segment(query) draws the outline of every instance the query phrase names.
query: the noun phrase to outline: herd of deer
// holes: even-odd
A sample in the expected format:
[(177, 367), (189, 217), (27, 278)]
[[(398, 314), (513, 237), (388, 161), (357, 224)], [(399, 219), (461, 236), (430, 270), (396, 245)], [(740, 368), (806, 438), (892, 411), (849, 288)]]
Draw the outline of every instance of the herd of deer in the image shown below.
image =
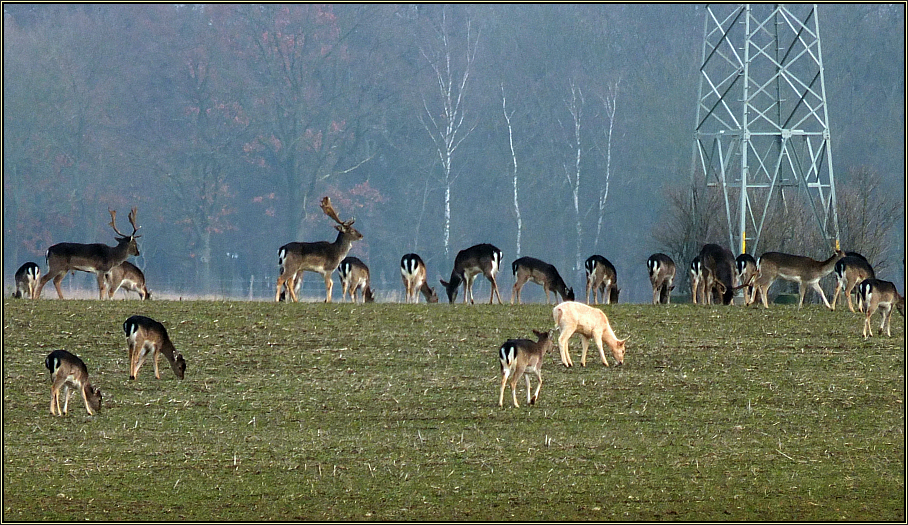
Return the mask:
[[(744, 253), (735, 258), (729, 250), (715, 244), (706, 244), (690, 264), (691, 299), (694, 304), (730, 304), (737, 290), (744, 288), (744, 305), (754, 304), (759, 297), (768, 309), (768, 289), (778, 278), (799, 283), (799, 309), (808, 286), (816, 290), (827, 307), (834, 310), (840, 293), (845, 293), (850, 311), (855, 312), (850, 292), (857, 290), (858, 308), (865, 312), (863, 337), (872, 337), (871, 316), (879, 309), (883, 318), (879, 329), (891, 337), (890, 322), (893, 307), (905, 316), (905, 301), (891, 282), (876, 279), (871, 265), (858, 253), (837, 251), (825, 261), (777, 252), (767, 252), (756, 258)], [(111, 298), (120, 287), (137, 292), (143, 300), (150, 297), (142, 271), (125, 259), (139, 255), (135, 207), (128, 216), (133, 232), (126, 236), (115, 226), (116, 212), (109, 210), (118, 245), (65, 243), (53, 244), (46, 252), (47, 272), (43, 276), (37, 264), (28, 261), (15, 274), (15, 297), (39, 298), (46, 283), (52, 279), (59, 298), (63, 299), (60, 283), (67, 273), (78, 271), (96, 273), (100, 299)], [(357, 290), (363, 302), (374, 302), (368, 267), (359, 258), (347, 256), (354, 242), (364, 237), (353, 227), (354, 219), (341, 221), (327, 196), (319, 204), (325, 215), (335, 221), (338, 234), (334, 242), (291, 242), (278, 249), (279, 273), (274, 301), (297, 300), (304, 271), (322, 274), (326, 289), (326, 302), (331, 302), (333, 284), (332, 273), (337, 269), (343, 286), (342, 298), (356, 302)], [(567, 343), (574, 332), (581, 335), (583, 349), (581, 363), (584, 367), (589, 339), (596, 343), (603, 363), (608, 366), (602, 343), (607, 344), (618, 364), (623, 363), (626, 340), (617, 340), (603, 311), (574, 301), (575, 296), (553, 265), (532, 257), (522, 257), (511, 263), (515, 279), (510, 302), (519, 304), (522, 287), (530, 281), (543, 286), (548, 304), (550, 292), (563, 301), (554, 308), (553, 317), (560, 330), (559, 345), (562, 364), (572, 366)], [(499, 348), (502, 376), (499, 406), (503, 401), (504, 390), (509, 378), (516, 407), (516, 381), (525, 376), (529, 404), (535, 403), (540, 390), (542, 357), (554, 345), (549, 333), (534, 331), (538, 340), (510, 339)], [(491, 244), (478, 244), (457, 253), (449, 280), (440, 280), (450, 303), (454, 303), (462, 285), (464, 302), (474, 303), (472, 289), (475, 278), (481, 274), (491, 283), (490, 305), (496, 297), (502, 305), (497, 279), (503, 252)], [(168, 359), (175, 374), (182, 380), (186, 366), (184, 358), (175, 350), (162, 324), (147, 317), (131, 316), (123, 325), (129, 347), (130, 379), (134, 379), (149, 353), (153, 354), (155, 377), (160, 378), (158, 363), (161, 353)], [(89, 415), (98, 411), (102, 394), (90, 384), (86, 367), (79, 357), (59, 349), (47, 356), (45, 363), (53, 378), (51, 414), (67, 413), (71, 387), (80, 390)], [(615, 267), (599, 254), (586, 259), (586, 303), (617, 303), (619, 292)], [(408, 303), (418, 303), (420, 292), (430, 304), (439, 302), (435, 290), (427, 284), (426, 264), (416, 253), (404, 254), (399, 265)], [(646, 262), (653, 291), (653, 304), (669, 304), (676, 271), (674, 260), (662, 253), (653, 254)], [(834, 270), (838, 281), (831, 306), (818, 282)], [(539, 382), (534, 395), (530, 396), (530, 380), (525, 371), (534, 372)], [(59, 408), (59, 391), (66, 388), (63, 412)]]

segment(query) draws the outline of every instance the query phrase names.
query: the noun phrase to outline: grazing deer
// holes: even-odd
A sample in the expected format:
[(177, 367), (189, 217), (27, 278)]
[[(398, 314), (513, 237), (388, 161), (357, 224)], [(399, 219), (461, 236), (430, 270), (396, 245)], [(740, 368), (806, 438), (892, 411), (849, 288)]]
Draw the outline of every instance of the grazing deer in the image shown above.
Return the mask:
[[(716, 244), (705, 244), (699, 254), (703, 269), (703, 275), (707, 280), (711, 275), (713, 284), (710, 288), (705, 286), (708, 282), (703, 283), (705, 290), (710, 296), (707, 301), (711, 305), (713, 300), (712, 295), (717, 294), (720, 300), (720, 304), (731, 304), (734, 296), (734, 279), (735, 257), (728, 249)], [(724, 288), (717, 286), (716, 282), (721, 282)]]
[(553, 310), (553, 317), (560, 330), (559, 346), (562, 363), (567, 367), (573, 366), (569, 351), (569, 339), (575, 332), (581, 335), (582, 348), (581, 365), (585, 367), (585, 363), (590, 337), (595, 341), (604, 365), (609, 366), (603, 347), (603, 342), (608, 345), (618, 365), (622, 365), (624, 360), (626, 339), (622, 340), (617, 339), (605, 313), (598, 309), (578, 302), (568, 301), (555, 306)]
[(419, 255), (412, 253), (403, 255), (400, 265), (401, 276), (406, 292), (405, 302), (417, 304), (419, 301), (418, 293), (422, 293), (425, 297), (428, 303), (438, 303), (438, 297), (434, 288), (430, 288), (427, 283), (427, 272), (425, 264)]
[(181, 353), (177, 352), (168, 335), (165, 327), (159, 322), (144, 316), (135, 315), (128, 318), (122, 326), (127, 338), (129, 358), (130, 362), (129, 369), (129, 377), (133, 380), (137, 378), (138, 371), (144, 363), (149, 353), (153, 351), (153, 360), (156, 379), (160, 379), (159, 366), (159, 360), (161, 353), (167, 358), (176, 377), (182, 380), (185, 374), (186, 363)]
[(586, 270), (586, 302), (590, 305), (590, 296), (592, 290), (593, 304), (599, 304), (599, 298), (600, 294), (605, 304), (617, 303), (620, 290), (617, 284), (617, 273), (613, 264), (601, 255), (592, 255), (586, 260), (584, 265)]
[[(553, 341), (549, 332), (533, 331), (539, 341), (534, 341), (527, 339), (509, 339), (499, 348), (499, 356), (502, 376), (499, 400), (499, 406), (503, 406), (503, 398), (505, 389), (509, 379), (512, 392), (514, 406), (519, 407), (516, 396), (516, 385), (522, 375), (525, 379), (527, 387), (527, 404), (531, 405), (537, 402), (542, 383), (541, 370), (545, 354), (553, 348)], [(532, 390), (529, 375), (524, 375), (527, 371), (535, 373), (537, 380), (536, 392), (531, 395)]]
[[(80, 358), (65, 350), (54, 350), (45, 358), (45, 366), (50, 371), (52, 383), (52, 393), (50, 405), (50, 414), (62, 416), (68, 412), (68, 403), (73, 390), (80, 390), (88, 415), (95, 415), (100, 409), (102, 398), (101, 390), (92, 386), (90, 382), (86, 365)], [(63, 410), (61, 412), (59, 400), (61, 388), (65, 389)]]
[(446, 291), (450, 303), (454, 303), (457, 295), (459, 286), (463, 283), (464, 293), (464, 304), (469, 300), (470, 304), (474, 303), (472, 291), (473, 283), (477, 275), (482, 274), (491, 282), (490, 304), (493, 304), (494, 297), (498, 298), (499, 304), (503, 304), (499, 292), (496, 279), (503, 253), (496, 247), (490, 244), (479, 244), (463, 250), (457, 253), (449, 282), (440, 280)]
[(756, 260), (750, 254), (742, 253), (736, 257), (735, 262), (736, 274), (739, 284), (744, 290), (744, 306), (750, 305), (756, 301), (757, 288), (754, 283), (757, 276), (757, 265)]
[(117, 235), (117, 246), (113, 247), (103, 244), (60, 243), (52, 246), (46, 251), (46, 261), (48, 265), (48, 272), (41, 278), (35, 293), (35, 298), (39, 298), (46, 283), (52, 279), (59, 298), (64, 299), (60, 284), (68, 272), (81, 271), (96, 274), (99, 288), (100, 299), (105, 299), (107, 294), (104, 276), (107, 271), (123, 262), (130, 256), (136, 256), (140, 255), (136, 239), (141, 236), (136, 234), (138, 228), (136, 221), (137, 208), (133, 207), (128, 216), (129, 221), (133, 228), (132, 235), (123, 235), (115, 226), (116, 211), (108, 209), (112, 219), (109, 224)]
[(674, 288), (673, 282), (675, 275), (675, 263), (669, 256), (662, 253), (657, 253), (650, 256), (647, 261), (647, 265), (649, 276), (653, 290), (653, 304), (670, 304), (670, 293)]
[(522, 257), (512, 262), (512, 270), (516, 280), (512, 291), (511, 304), (514, 304), (515, 296), (518, 305), (520, 302), (520, 293), (524, 285), (529, 281), (543, 286), (546, 296), (546, 304), (549, 304), (549, 292), (554, 292), (556, 300), (560, 294), (562, 301), (574, 301), (574, 290), (568, 287), (554, 266), (538, 259), (530, 257)]
[(689, 268), (689, 278), (691, 289), (691, 298), (692, 304), (698, 304), (698, 298), (702, 304), (706, 299), (702, 297), (703, 291), (703, 266), (699, 256), (696, 256), (691, 262)]
[(880, 327), (881, 333), (885, 328), (887, 336), (891, 337), (890, 327), (892, 308), (895, 307), (904, 318), (905, 316), (905, 299), (900, 295), (892, 282), (880, 280), (873, 278), (869, 278), (862, 281), (858, 287), (858, 293), (865, 309), (865, 317), (862, 335), (865, 339), (873, 336), (873, 330), (871, 324), (871, 318), (877, 309), (881, 310), (882, 321)]
[(824, 261), (818, 261), (808, 257), (775, 252), (766, 252), (757, 259), (758, 275), (755, 281), (755, 286), (759, 289), (764, 307), (768, 308), (767, 292), (770, 285), (778, 278), (799, 283), (799, 300), (798, 309), (802, 306), (807, 287), (810, 286), (818, 292), (827, 308), (831, 307), (818, 283), (820, 279), (832, 272), (836, 263), (846, 255), (840, 250), (836, 250), (834, 254)]
[(348, 291), (352, 302), (356, 303), (355, 291), (360, 290), (363, 303), (370, 303), (374, 302), (374, 294), (370, 286), (370, 273), (366, 264), (356, 257), (348, 256), (339, 264), (337, 269), (343, 286), (342, 295), (342, 300), (346, 300), (346, 296)]
[(15, 272), (15, 281), (16, 289), (13, 294), (13, 298), (20, 298), (25, 297), (30, 299), (34, 298), (37, 285), (41, 275), (40, 267), (35, 262), (26, 262)]
[(146, 286), (144, 273), (133, 264), (128, 261), (124, 261), (119, 265), (114, 267), (104, 274), (104, 278), (107, 284), (108, 294), (108, 298), (112, 298), (118, 289), (122, 288), (126, 291), (133, 291), (139, 294), (140, 298), (144, 300), (150, 299), (151, 295)]
[[(854, 308), (851, 296), (852, 290), (865, 279), (870, 279), (875, 278), (875, 273), (872, 267), (863, 256), (847, 255), (835, 263), (834, 270), (837, 277), (837, 282), (833, 300), (831, 304), (831, 309), (834, 310), (840, 293), (844, 292), (850, 311), (854, 313)], [(863, 303), (859, 301), (859, 310), (864, 311)]]
[(334, 226), (339, 232), (333, 244), (326, 241), (312, 242), (291, 242), (281, 247), (278, 252), (280, 272), (277, 282), (275, 301), (280, 301), (281, 292), (285, 285), (292, 301), (298, 302), (297, 291), (302, 280), (302, 272), (309, 271), (323, 275), (326, 288), (326, 302), (330, 303), (333, 285), (332, 273), (346, 256), (354, 241), (362, 239), (363, 235), (352, 226), (356, 219), (341, 221), (327, 196), (322, 199), (320, 206), (325, 214), (338, 224)]

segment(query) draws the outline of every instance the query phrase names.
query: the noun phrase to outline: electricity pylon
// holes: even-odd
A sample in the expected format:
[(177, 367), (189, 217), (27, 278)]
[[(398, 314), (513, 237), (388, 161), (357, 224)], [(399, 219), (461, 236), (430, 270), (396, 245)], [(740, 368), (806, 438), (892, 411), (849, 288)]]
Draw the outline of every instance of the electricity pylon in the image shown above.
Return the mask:
[(817, 5), (718, 4), (706, 6), (692, 173), (694, 184), (718, 187), (722, 191), (727, 218), (729, 247), (733, 253), (744, 253), (750, 240), (752, 253), (756, 252), (771, 202), (775, 199), (785, 200), (787, 190), (806, 197), (824, 238), (839, 249), (839, 233)]

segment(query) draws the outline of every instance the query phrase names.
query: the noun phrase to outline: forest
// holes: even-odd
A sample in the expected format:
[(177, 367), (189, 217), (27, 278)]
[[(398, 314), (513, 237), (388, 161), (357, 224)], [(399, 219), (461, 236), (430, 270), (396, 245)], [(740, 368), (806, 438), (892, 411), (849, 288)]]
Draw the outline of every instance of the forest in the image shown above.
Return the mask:
[[(502, 289), (509, 296), (511, 260), (527, 255), (553, 263), (574, 289), (583, 288), (583, 260), (594, 253), (606, 256), (617, 267), (622, 302), (644, 302), (650, 294), (644, 261), (655, 251), (678, 255), (707, 242), (723, 242), (724, 213), (713, 194), (705, 226), (684, 234), (690, 189), (699, 61), (703, 46), (704, 6), (692, 4), (203, 4), (4, 4), (3, 107), (3, 290), (11, 289), (14, 271), (27, 260), (44, 266), (46, 248), (59, 242), (115, 243), (107, 209), (118, 210), (121, 221), (136, 206), (141, 255), (133, 259), (159, 294), (273, 298), (279, 247), (289, 242), (333, 240), (336, 233), (318, 205), (328, 195), (343, 220), (353, 218), (363, 237), (349, 253), (368, 263), (379, 299), (402, 299), (398, 267), (403, 253), (418, 252), (426, 262), (430, 284), (448, 276), (458, 250), (488, 242), (504, 251)], [(903, 286), (905, 223), (905, 4), (821, 4), (818, 11), (844, 250), (868, 252), (879, 276)], [(809, 240), (810, 221), (787, 209), (762, 247), (825, 259), (832, 248)], [(318, 297), (325, 291), (320, 279), (306, 276), (305, 293)], [(81, 273), (75, 282), (91, 290), (95, 280)]]

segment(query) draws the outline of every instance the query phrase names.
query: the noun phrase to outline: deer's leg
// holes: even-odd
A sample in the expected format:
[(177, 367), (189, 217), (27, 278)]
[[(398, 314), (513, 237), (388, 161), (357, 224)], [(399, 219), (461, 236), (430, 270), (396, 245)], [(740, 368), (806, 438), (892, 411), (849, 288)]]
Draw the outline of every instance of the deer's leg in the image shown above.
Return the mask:
[(61, 285), (62, 279), (65, 277), (66, 273), (57, 274), (53, 279), (53, 283), (58, 294), (59, 299), (64, 299), (62, 292)]
[(534, 403), (535, 399), (531, 396), (532, 390), (529, 374), (524, 374), (524, 377), (527, 389), (527, 404), (530, 405)]
[(540, 362), (534, 370), (537, 377), (537, 387), (530, 404), (534, 404), (538, 399), (539, 393), (541, 389), (542, 382), (541, 373), (540, 367), (542, 363)]
[(585, 367), (585, 362), (589, 344), (589, 339), (585, 334), (581, 334), (582, 351), (581, 362), (581, 366)]
[(569, 341), (572, 334), (573, 336), (573, 329), (564, 328), (559, 338), (559, 348), (562, 362), (564, 366), (569, 367), (573, 366), (569, 353)]
[(159, 366), (159, 361), (161, 353), (156, 344), (153, 353), (153, 360), (155, 375), (156, 379), (160, 379)]
[(63, 413), (66, 414), (68, 413), (68, 403), (72, 394), (72, 389), (68, 385), (64, 384), (64, 402)]
[[(492, 290), (493, 294), (497, 297), (499, 304), (503, 304), (499, 291), (497, 284), (497, 281), (494, 275), (489, 279), (492, 286)], [(492, 304), (492, 298), (490, 295), (490, 304)]]

